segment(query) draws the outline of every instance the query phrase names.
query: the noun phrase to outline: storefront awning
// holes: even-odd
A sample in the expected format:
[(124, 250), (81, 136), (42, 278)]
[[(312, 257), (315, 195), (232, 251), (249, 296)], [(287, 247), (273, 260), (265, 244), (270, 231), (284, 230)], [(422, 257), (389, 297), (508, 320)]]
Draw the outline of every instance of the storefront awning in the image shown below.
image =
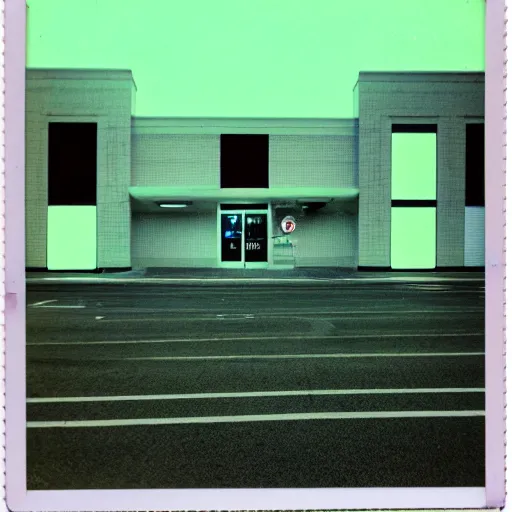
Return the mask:
[(155, 203), (183, 201), (192, 202), (274, 202), (285, 201), (308, 202), (351, 201), (357, 200), (359, 193), (358, 188), (328, 188), (294, 187), (250, 188), (240, 189), (236, 188), (178, 187), (130, 187), (129, 191), (131, 198), (144, 203)]

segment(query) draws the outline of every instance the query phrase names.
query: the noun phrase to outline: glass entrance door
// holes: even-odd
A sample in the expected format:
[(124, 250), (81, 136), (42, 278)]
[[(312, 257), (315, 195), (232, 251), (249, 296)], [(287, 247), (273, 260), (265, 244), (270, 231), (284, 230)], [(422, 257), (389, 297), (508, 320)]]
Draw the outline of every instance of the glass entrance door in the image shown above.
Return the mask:
[(245, 237), (244, 241), (245, 261), (246, 267), (258, 263), (268, 263), (268, 248), (267, 213), (246, 213), (245, 218), (244, 233)]
[(220, 215), (220, 263), (222, 267), (235, 268), (266, 268), (268, 264), (268, 211), (261, 211), (248, 210), (244, 211), (222, 211)]
[(233, 263), (229, 266), (239, 266), (236, 264), (241, 264), (243, 260), (243, 232), (243, 214), (239, 212), (235, 212), (231, 213), (221, 213), (221, 261), (228, 263)]

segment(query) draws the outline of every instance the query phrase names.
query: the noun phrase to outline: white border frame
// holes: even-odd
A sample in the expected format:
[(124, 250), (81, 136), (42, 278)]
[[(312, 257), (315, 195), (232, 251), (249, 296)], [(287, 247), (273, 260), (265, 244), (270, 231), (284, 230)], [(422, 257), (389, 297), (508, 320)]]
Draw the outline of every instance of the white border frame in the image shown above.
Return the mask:
[(212, 490), (52, 491), (44, 492), (26, 491), (25, 459), (26, 455), (25, 428), (18, 428), (26, 420), (23, 405), (26, 389), (24, 382), (25, 332), (24, 203), (21, 199), (24, 192), (24, 148), (25, 26), (26, 8), (24, 0), (9, 0), (5, 5), (5, 52), (7, 83), (5, 91), (5, 124), (10, 128), (5, 132), (6, 159), (5, 232), (6, 250), (5, 288), (6, 376), (7, 392), (5, 398), (7, 416), (6, 479), (8, 508), (18, 511), (48, 510), (59, 511), (153, 510), (330, 509), (405, 509), (474, 508), (483, 509), (503, 507), (505, 502), (504, 390), (505, 362), (503, 330), (505, 325), (503, 300), (505, 257), (503, 249), (504, 237), (504, 190), (505, 182), (504, 107), (505, 17), (504, 0), (488, 0), (486, 26), (486, 73), (491, 76), (486, 83), (486, 123), (490, 132), (486, 140), (486, 168), (496, 169), (486, 176), (486, 197), (489, 201), (486, 213), (486, 290), (488, 294), (486, 314), (486, 431), (486, 451), (492, 462), (486, 461), (486, 488), (392, 489), (272, 489), (244, 490), (218, 489)]

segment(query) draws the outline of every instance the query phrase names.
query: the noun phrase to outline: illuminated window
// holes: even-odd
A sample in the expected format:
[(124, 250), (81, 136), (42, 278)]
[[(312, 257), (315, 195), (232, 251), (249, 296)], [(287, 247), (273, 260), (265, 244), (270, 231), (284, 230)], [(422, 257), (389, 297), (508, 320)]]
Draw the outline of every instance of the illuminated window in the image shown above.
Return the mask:
[(396, 269), (432, 269), (436, 267), (436, 208), (428, 207), (393, 207), (391, 217), (391, 268)]
[(437, 170), (437, 125), (412, 125), (393, 125), (392, 136), (391, 177), (391, 268), (396, 269), (431, 269), (436, 267), (436, 224)]

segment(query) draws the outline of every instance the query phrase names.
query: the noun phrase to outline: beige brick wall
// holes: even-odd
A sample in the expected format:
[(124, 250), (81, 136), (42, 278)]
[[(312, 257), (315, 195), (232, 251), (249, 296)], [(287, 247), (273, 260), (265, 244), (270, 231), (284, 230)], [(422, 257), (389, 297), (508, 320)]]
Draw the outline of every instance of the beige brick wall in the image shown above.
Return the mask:
[[(132, 133), (132, 186), (203, 186), (220, 187), (220, 134), (204, 133), (148, 133), (150, 129), (145, 129), (145, 133)], [(310, 134), (269, 134), (269, 180), (272, 187), (357, 187), (357, 139), (354, 128), (350, 127), (352, 135)], [(216, 267), (218, 263), (216, 250), (218, 233), (215, 215), (193, 214), (153, 214), (135, 213), (132, 217), (132, 263), (133, 267), (164, 266)], [(302, 266), (333, 266), (354, 267), (357, 262), (357, 216), (349, 216), (334, 212), (301, 218), (296, 233), (292, 236), (299, 242), (297, 263)]]
[(484, 83), (477, 78), (471, 82), (456, 76), (446, 77), (434, 79), (419, 76), (420, 83), (409, 79), (390, 81), (367, 81), (363, 78), (359, 83), (359, 266), (390, 267), (391, 195), (391, 123), (438, 123), (438, 186), (437, 266), (462, 266), (464, 262), (465, 125), (472, 118), (484, 118)]
[(336, 213), (318, 213), (298, 219), (297, 229), (290, 235), (290, 239), (296, 241), (296, 266), (301, 267), (339, 267), (352, 268), (357, 265), (357, 216), (344, 214), (340, 212)]
[[(321, 129), (276, 126), (270, 129), (269, 168), (271, 187), (301, 186), (306, 187), (360, 187), (359, 217), (330, 217), (320, 214), (314, 218), (308, 218), (296, 234), (300, 238), (300, 263), (308, 265), (323, 258), (324, 264), (349, 265), (354, 257), (361, 266), (390, 266), (391, 123), (396, 122), (438, 123), (438, 205), (437, 262), (438, 266), (459, 266), (464, 264), (464, 225), (465, 125), (469, 117), (482, 119), (484, 106), (484, 84), (480, 81), (469, 82), (457, 78), (429, 81), (423, 77), (418, 81), (361, 80), (358, 86), (359, 134), (348, 125), (342, 129), (329, 126)], [(127, 267), (132, 265), (130, 251), (138, 262), (149, 261), (148, 248), (141, 245), (163, 234), (173, 244), (169, 229), (185, 244), (190, 230), (202, 234), (206, 244), (196, 256), (184, 249), (169, 255), (167, 246), (154, 256), (154, 262), (168, 261), (180, 266), (189, 256), (196, 265), (211, 265), (217, 257), (210, 254), (210, 241), (216, 247), (215, 215), (198, 221), (186, 216), (176, 220), (178, 228), (170, 228), (168, 217), (134, 214), (132, 227), (128, 189), (129, 185), (150, 186), (218, 186), (220, 171), (220, 137), (214, 126), (196, 133), (190, 127), (188, 133), (132, 133), (131, 113), (135, 92), (130, 72), (28, 70), (27, 74), (26, 145), (26, 266), (46, 267), (47, 207), (47, 123), (52, 120), (97, 121), (99, 129), (98, 164), (98, 267)]]
[[(280, 228), (280, 222), (287, 215), (293, 216), (297, 222), (296, 230), (285, 238), (296, 244), (295, 251), (295, 264), (299, 267), (336, 267), (353, 268), (357, 266), (358, 236), (358, 218), (352, 207), (346, 204), (338, 204), (337, 206), (329, 205), (327, 210), (319, 210), (311, 214), (305, 214), (296, 208), (272, 208), (272, 229), (273, 235), (282, 238), (282, 232)], [(279, 254), (291, 255), (290, 248), (281, 248)]]
[(437, 220), (437, 266), (441, 267), (464, 266), (465, 210), (465, 171), (466, 123), (462, 117), (442, 117), (438, 123), (437, 145), (438, 149)]
[(98, 192), (97, 199), (98, 233), (97, 249), (98, 253), (98, 268), (130, 267), (130, 206), (128, 192), (130, 181), (130, 143), (132, 98), (134, 94), (134, 85), (129, 72), (119, 72), (48, 70), (27, 70), (26, 119), (26, 267), (46, 267), (47, 225), (47, 130), (48, 122), (61, 119), (73, 122), (98, 122)]
[[(218, 231), (216, 211), (209, 212), (160, 214), (144, 213), (133, 213), (132, 218), (132, 233), (131, 240), (133, 268), (162, 267), (218, 267), (217, 243)], [(355, 267), (357, 262), (357, 216), (347, 215), (341, 213), (318, 214), (311, 216), (298, 218), (298, 228), (289, 238), (297, 243), (296, 256), (296, 266)]]
[[(204, 134), (167, 134), (133, 133), (132, 138), (132, 186), (174, 186), (178, 187), (200, 185), (214, 187), (220, 187), (220, 135)], [(269, 135), (269, 187), (288, 187), (293, 186), (316, 187), (357, 187), (357, 137), (353, 135), (342, 136), (332, 135)]]
[(270, 187), (291, 187), (295, 186), (314, 187), (357, 187), (357, 136), (313, 135), (270, 135), (269, 140), (269, 177)]
[(133, 186), (174, 186), (179, 187), (203, 185), (213, 187), (220, 187), (220, 136), (205, 134), (134, 134), (132, 136), (132, 175), (131, 180)]
[(132, 235), (131, 239), (132, 261), (133, 268), (162, 267), (217, 267), (217, 214), (213, 208), (211, 212), (158, 214), (144, 213), (133, 213), (132, 218)]
[(465, 207), (465, 226), (464, 261), (465, 266), (485, 266), (485, 209), (482, 207)]

